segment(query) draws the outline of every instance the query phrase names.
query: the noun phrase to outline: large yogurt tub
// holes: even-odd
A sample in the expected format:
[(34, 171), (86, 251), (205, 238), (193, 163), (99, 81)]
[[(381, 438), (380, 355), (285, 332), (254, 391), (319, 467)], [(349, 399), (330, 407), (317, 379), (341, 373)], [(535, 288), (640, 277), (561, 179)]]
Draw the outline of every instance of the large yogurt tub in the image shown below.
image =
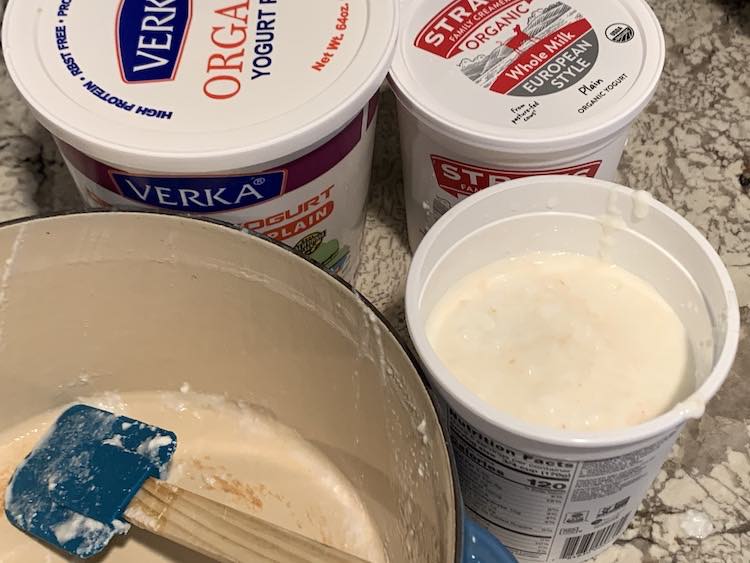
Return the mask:
[[(630, 522), (686, 421), (700, 416), (729, 373), (739, 340), (739, 311), (735, 291), (726, 268), (707, 240), (681, 216), (642, 192), (600, 180), (562, 176), (543, 176), (512, 181), (470, 197), (445, 214), (425, 237), (412, 262), (406, 289), (406, 312), (409, 329), (417, 351), (442, 399), (440, 411), (456, 452), (459, 478), (468, 510), (523, 562), (581, 561), (594, 556), (613, 543)], [(509, 364), (496, 362), (492, 376), (505, 384), (498, 390), (509, 396), (517, 385), (534, 391), (530, 398), (503, 409), (471, 390), (468, 383), (446, 367), (444, 351), (434, 347), (427, 330), (428, 320), (442, 298), (470, 275), (498, 261), (528, 256), (538, 261), (549, 255), (595, 258), (608, 271), (618, 268), (646, 283), (679, 324), (684, 355), (669, 356), (659, 333), (626, 350), (624, 357), (613, 354), (592, 369), (585, 356), (574, 356), (574, 348), (590, 356), (617, 349), (603, 344), (600, 337), (612, 339), (608, 315), (593, 307), (597, 287), (582, 295), (570, 285), (562, 288), (550, 304), (563, 312), (566, 321), (592, 319), (596, 332), (581, 331), (584, 325), (565, 322), (557, 333), (544, 331), (557, 320), (530, 270), (517, 280), (534, 305), (522, 311), (496, 308), (491, 311), (499, 326), (515, 315), (536, 319), (519, 338), (536, 364), (562, 349), (570, 360), (551, 364), (551, 375), (539, 383), (537, 369), (521, 358), (518, 373)], [(641, 398), (655, 395), (676, 366), (682, 368), (674, 382), (681, 385), (655, 411), (632, 422), (625, 418), (603, 429), (570, 428), (581, 410), (592, 406), (604, 413), (617, 412), (624, 403), (641, 407)], [(665, 361), (637, 386), (627, 358), (644, 356), (653, 349)], [(655, 316), (645, 315), (620, 336), (648, 334)], [(611, 292), (623, 312), (633, 308), (616, 282)], [(553, 409), (571, 417), (553, 425), (537, 415)], [(515, 342), (511, 336), (482, 345), (509, 348)], [(564, 277), (549, 278), (549, 284), (565, 283)], [(467, 302), (475, 298), (468, 292), (457, 296)], [(500, 281), (499, 277), (486, 281), (486, 288)], [(514, 347), (510, 354), (523, 356), (524, 351)], [(597, 271), (588, 270), (583, 277), (590, 279)], [(560, 336), (559, 344), (545, 335)], [(550, 403), (553, 392), (561, 399)]]
[(397, 31), (396, 0), (218, 2), (117, 0), (11, 0), (6, 8), (2, 41), (8, 71), (37, 118), (54, 135), (84, 200), (93, 207), (150, 208), (214, 217), (264, 234), (296, 249), (350, 280), (358, 264), (373, 149), (378, 90), (390, 65)]
[[(169, 477), (184, 478), (197, 470), (203, 476), (184, 484), (202, 494), (225, 491), (238, 508), (270, 518), (277, 496), (293, 509), (299, 498), (282, 499), (272, 483), (256, 483), (264, 466), (276, 459), (245, 461), (244, 453), (259, 450), (274, 458), (285, 454), (283, 442), (260, 440), (268, 418), (288, 426), (335, 467), (343, 486), (356, 492), (384, 546), (388, 561), (410, 563), (508, 562), (513, 560), (494, 539), (468, 521), (464, 526), (449, 453), (431, 399), (409, 355), (367, 301), (318, 266), (272, 242), (217, 223), (177, 216), (135, 212), (94, 212), (21, 221), (0, 226), (0, 381), (6, 392), (0, 394), (0, 436), (7, 437), (8, 428), (26, 428), (15, 438), (33, 444), (39, 437), (31, 432), (40, 415), (86, 397), (104, 397), (107, 410), (132, 409), (154, 396), (169, 417), (162, 425), (190, 424), (196, 436), (179, 433), (176, 458), (197, 439), (196, 460), (173, 467)], [(134, 530), (103, 558), (108, 562), (206, 561)], [(0, 560), (14, 562), (64, 560), (13, 529), (0, 513)], [(12, 443), (0, 443), (0, 499), (12, 468), (25, 454)], [(318, 540), (337, 537), (330, 512), (312, 518)], [(297, 485), (316, 492), (325, 476), (315, 474)], [(231, 424), (238, 405), (249, 405), (254, 415)], [(191, 411), (192, 394), (209, 397), (207, 409)], [(246, 479), (228, 476), (237, 460), (248, 465)], [(206, 475), (212, 456), (225, 467)], [(239, 432), (246, 438), (238, 444), (226, 440)], [(212, 420), (230, 421), (226, 426), (213, 427)]]
[(399, 109), (409, 240), (413, 251), (436, 220), (456, 203), (473, 193), (508, 180), (544, 174), (565, 174), (613, 180), (632, 123), (653, 96), (666, 58), (664, 39), (657, 18), (644, 0), (416, 0), (402, 3), (401, 24), (397, 49), (389, 78), (399, 102)]

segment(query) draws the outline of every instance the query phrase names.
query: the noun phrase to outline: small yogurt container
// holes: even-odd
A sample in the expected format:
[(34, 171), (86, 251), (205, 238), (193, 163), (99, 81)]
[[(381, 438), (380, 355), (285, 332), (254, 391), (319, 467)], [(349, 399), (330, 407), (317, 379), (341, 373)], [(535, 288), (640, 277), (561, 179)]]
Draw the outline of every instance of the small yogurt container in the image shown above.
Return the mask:
[[(603, 552), (627, 528), (686, 422), (700, 417), (729, 374), (738, 348), (740, 320), (737, 296), (728, 271), (708, 241), (680, 215), (642, 192), (602, 180), (558, 175), (513, 180), (465, 199), (442, 217), (423, 239), (411, 264), (406, 287), (405, 308), (409, 332), (439, 400), (439, 410), (453, 448), (467, 513), (498, 537), (522, 563), (582, 562)], [(694, 391), (663, 414), (633, 426), (598, 432), (566, 431), (527, 422), (482, 400), (448, 369), (430, 343), (426, 328), (428, 317), (445, 292), (466, 276), (495, 261), (533, 252), (567, 252), (603, 258), (648, 282), (673, 309), (685, 327), (695, 362)], [(604, 406), (624, 400), (604, 387), (580, 391), (599, 395)], [(541, 408), (541, 401), (524, 405), (530, 410)]]
[(378, 91), (390, 65), (398, 31), (396, 0), (238, 0), (52, 0), (9, 0), (1, 36), (9, 74), (41, 123), (53, 134), (85, 201), (91, 206), (160, 209), (215, 218), (256, 231), (288, 245), (351, 280), (358, 263), (372, 155)]
[(409, 239), (413, 251), (436, 220), (461, 199), (485, 188), (511, 179), (548, 174), (586, 176), (613, 180), (632, 123), (651, 99), (663, 68), (665, 53), (664, 37), (656, 17), (644, 0), (402, 0), (400, 38), (389, 81), (398, 99)]

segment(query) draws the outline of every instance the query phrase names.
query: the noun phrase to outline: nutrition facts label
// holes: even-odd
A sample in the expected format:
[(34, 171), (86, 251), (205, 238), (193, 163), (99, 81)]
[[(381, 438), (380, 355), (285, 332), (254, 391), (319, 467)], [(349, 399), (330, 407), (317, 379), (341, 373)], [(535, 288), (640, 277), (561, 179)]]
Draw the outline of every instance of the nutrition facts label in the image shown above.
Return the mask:
[(511, 551), (526, 560), (544, 562), (551, 559), (578, 560), (606, 547), (626, 528), (646, 490), (650, 485), (678, 434), (676, 430), (630, 452), (614, 458), (582, 462), (545, 458), (509, 447), (483, 434), (454, 411), (449, 409), (449, 432), (457, 463), (462, 492), (467, 509), (478, 521), (500, 538)]

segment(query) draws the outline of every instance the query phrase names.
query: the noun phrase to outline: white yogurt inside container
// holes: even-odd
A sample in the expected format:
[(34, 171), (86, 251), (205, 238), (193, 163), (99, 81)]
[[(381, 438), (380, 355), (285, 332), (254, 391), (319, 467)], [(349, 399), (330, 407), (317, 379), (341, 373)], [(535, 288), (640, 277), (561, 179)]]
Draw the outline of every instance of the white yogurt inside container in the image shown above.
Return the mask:
[[(561, 430), (598, 431), (632, 427), (664, 413), (691, 394), (696, 384), (695, 364), (687, 333), (677, 314), (650, 284), (620, 267), (595, 257), (569, 253), (534, 252), (493, 262), (460, 279), (441, 297), (428, 317), (426, 329), (430, 343), (446, 367), (477, 396), (494, 407), (527, 422)], [(707, 365), (707, 349), (703, 347), (700, 365)], [(602, 401), (604, 395), (617, 396), (617, 401)]]
[(632, 123), (653, 96), (664, 63), (665, 49), (663, 34), (655, 16), (644, 0), (418, 0), (403, 2), (399, 43), (389, 78), (398, 99), (410, 245), (414, 250), (426, 232), (444, 212), (468, 195), (505, 181), (534, 175), (563, 174), (613, 179)]
[(11, 0), (5, 12), (2, 42), (9, 73), (41, 123), (53, 133), (86, 203), (96, 207), (152, 208), (208, 216), (248, 228), (284, 242), (351, 280), (358, 262), (373, 145), (378, 91), (392, 59), (397, 29), (396, 0), (264, 0), (195, 2), (188, 0)]

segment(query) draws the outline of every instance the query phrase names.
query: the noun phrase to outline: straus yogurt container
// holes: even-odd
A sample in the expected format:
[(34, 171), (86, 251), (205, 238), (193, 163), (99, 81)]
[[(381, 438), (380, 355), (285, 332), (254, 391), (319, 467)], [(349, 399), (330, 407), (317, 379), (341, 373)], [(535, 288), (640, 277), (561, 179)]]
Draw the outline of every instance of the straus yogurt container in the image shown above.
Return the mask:
[(291, 246), (349, 279), (357, 266), (372, 155), (378, 91), (391, 62), (397, 33), (397, 5), (395, 0), (111, 0), (10, 0), (5, 13), (2, 38), (7, 70), (41, 123), (53, 134), (86, 203), (96, 207), (155, 208), (216, 218), (254, 230)]
[(548, 174), (587, 176), (610, 180), (614, 177), (632, 123), (653, 96), (666, 57), (663, 34), (655, 15), (644, 0), (402, 0), (399, 42), (389, 80), (398, 99), (409, 237), (413, 251), (436, 220), (460, 200), (485, 188), (513, 179)]

